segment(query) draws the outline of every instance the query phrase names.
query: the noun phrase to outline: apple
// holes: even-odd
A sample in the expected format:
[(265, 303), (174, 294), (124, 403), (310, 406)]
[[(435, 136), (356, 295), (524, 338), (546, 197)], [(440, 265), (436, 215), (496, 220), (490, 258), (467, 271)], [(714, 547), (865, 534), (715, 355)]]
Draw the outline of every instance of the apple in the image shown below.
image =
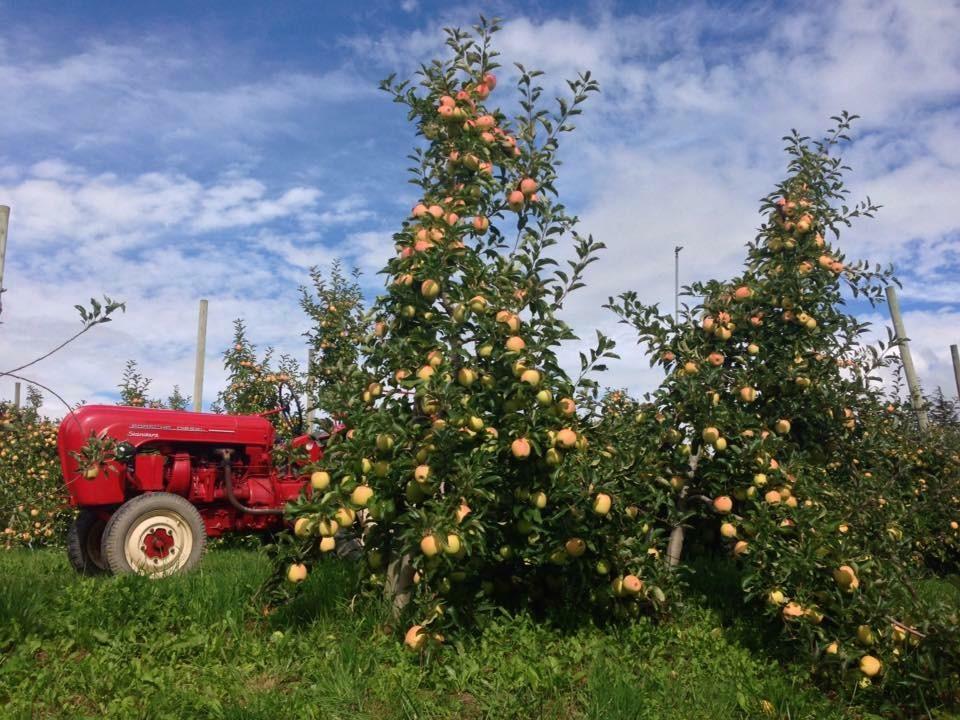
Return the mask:
[(477, 295), (470, 299), (468, 304), (470, 308), (473, 312), (478, 313), (482, 312), (486, 309), (487, 305), (487, 301), (485, 297), (480, 295)]
[(514, 190), (509, 193), (507, 200), (508, 207), (515, 212), (519, 212), (523, 207), (526, 198), (522, 192), (518, 190)]
[(833, 576), (838, 585), (844, 590), (851, 592), (859, 587), (859, 580), (856, 575), (854, 569), (847, 565), (842, 565), (833, 572)]
[(441, 291), (440, 285), (436, 280), (428, 279), (422, 282), (420, 291), (422, 296), (428, 300), (433, 300), (438, 297)]
[(459, 384), (465, 387), (470, 387), (477, 380), (477, 374), (474, 370), (467, 368), (461, 368), (457, 374), (457, 380)]
[(306, 579), (308, 572), (307, 566), (302, 563), (294, 563), (289, 566), (287, 573), (287, 578), (289, 582), (296, 584), (302, 582)]
[(740, 300), (744, 300), (750, 298), (752, 295), (752, 291), (749, 287), (745, 286), (740, 286), (735, 290), (733, 295), (735, 299)]
[(737, 529), (735, 525), (729, 522), (721, 523), (720, 532), (721, 536), (728, 539), (734, 539), (737, 535)]
[(707, 359), (709, 363), (715, 367), (719, 367), (723, 364), (725, 359), (723, 354), (718, 352), (713, 352), (708, 355)]
[(739, 390), (739, 395), (742, 401), (747, 403), (751, 403), (755, 401), (757, 397), (757, 389), (750, 387), (744, 387)]
[(428, 557), (435, 557), (440, 551), (440, 545), (436, 536), (432, 534), (425, 534), (420, 541), (420, 548), (423, 554)]
[(882, 671), (882, 661), (871, 655), (864, 655), (860, 660), (859, 666), (860, 672), (869, 678), (875, 677), (877, 675)]
[(789, 420), (784, 419), (780, 419), (775, 423), (774, 428), (775, 432), (782, 435), (789, 433), (791, 429), (791, 424)]
[(414, 478), (417, 482), (422, 484), (428, 482), (432, 474), (431, 467), (425, 464), (419, 464), (414, 471)]
[(577, 558), (582, 556), (586, 551), (586, 544), (581, 538), (572, 538), (567, 540), (564, 546), (566, 553), (571, 557)]
[(490, 91), (494, 90), (497, 84), (497, 80), (496, 76), (491, 73), (484, 74), (483, 83)]
[(539, 509), (543, 509), (547, 506), (548, 500), (546, 493), (541, 491), (530, 494), (530, 504)]
[[(538, 404), (545, 407), (551, 405), (553, 401), (553, 395), (549, 390), (543, 389), (538, 391), (535, 397)], [(521, 381), (523, 378), (521, 375)]]
[(355, 511), (346, 507), (341, 507), (336, 511), (335, 516), (336, 520), (342, 528), (350, 525), (354, 522), (356, 515)]
[(457, 555), (462, 550), (462, 543), (459, 536), (451, 533), (447, 535), (446, 541), (444, 547), (444, 552), (449, 555)]
[(507, 325), (510, 331), (514, 333), (518, 332), (520, 327), (520, 319), (516, 314), (506, 310), (500, 310), (495, 317), (496, 322)]
[(622, 581), (622, 587), (625, 594), (634, 596), (639, 595), (643, 587), (643, 583), (639, 578), (631, 574), (627, 574)]
[(568, 397), (560, 399), (557, 404), (558, 409), (563, 416), (572, 416), (576, 410), (576, 406), (574, 400)]
[(720, 433), (718, 429), (712, 426), (705, 428), (702, 432), (702, 437), (703, 441), (711, 445), (715, 444), (720, 437)]
[(524, 438), (516, 438), (511, 444), (511, 454), (517, 459), (522, 460), (528, 458), (531, 452), (531, 446), (528, 440)]
[(539, 386), (541, 379), (541, 375), (539, 371), (532, 369), (523, 372), (520, 376), (520, 381), (534, 387)]
[(520, 336), (512, 336), (507, 339), (505, 345), (507, 350), (511, 352), (519, 352), (526, 348), (526, 342)]
[(364, 485), (360, 485), (355, 488), (351, 494), (351, 502), (354, 504), (362, 507), (367, 505), (374, 494), (373, 490), (370, 486)]
[(692, 361), (686, 361), (683, 366), (683, 372), (688, 375), (695, 375), (698, 371), (698, 367), (696, 363)]
[(533, 179), (528, 177), (521, 180), (519, 187), (520, 191), (523, 195), (528, 197), (534, 194), (538, 188), (538, 183)]
[(729, 496), (717, 496), (713, 502), (713, 507), (716, 512), (720, 514), (726, 514), (730, 513), (733, 507), (733, 502)]
[(569, 428), (563, 428), (556, 433), (556, 439), (557, 443), (561, 448), (568, 449), (574, 447), (577, 442), (577, 433)]
[(767, 503), (771, 505), (775, 505), (780, 503), (782, 499), (781, 493), (776, 490), (770, 490), (765, 494), (764, 498)]
[(294, 534), (298, 537), (309, 537), (312, 533), (312, 523), (307, 519), (302, 517), (297, 519), (294, 525)]
[(378, 434), (375, 441), (377, 450), (382, 453), (386, 453), (391, 451), (394, 445), (394, 439), (392, 435), (388, 434)]
[(420, 652), (426, 644), (428, 637), (421, 625), (414, 625), (409, 628), (405, 634), (404, 644), (407, 649), (412, 652)]
[(594, 513), (601, 515), (607, 515), (610, 511), (612, 503), (612, 498), (608, 495), (604, 493), (599, 493), (595, 496), (592, 508)]
[(480, 235), (484, 234), (488, 230), (490, 223), (489, 219), (483, 216), (477, 216), (472, 220), (472, 225), (475, 231)]
[(316, 471), (311, 474), (311, 487), (315, 490), (324, 490), (330, 485), (331, 477), (329, 473), (325, 471)]
[(623, 581), (623, 577), (618, 577), (613, 579), (611, 583), (611, 588), (612, 592), (615, 597), (624, 597)]

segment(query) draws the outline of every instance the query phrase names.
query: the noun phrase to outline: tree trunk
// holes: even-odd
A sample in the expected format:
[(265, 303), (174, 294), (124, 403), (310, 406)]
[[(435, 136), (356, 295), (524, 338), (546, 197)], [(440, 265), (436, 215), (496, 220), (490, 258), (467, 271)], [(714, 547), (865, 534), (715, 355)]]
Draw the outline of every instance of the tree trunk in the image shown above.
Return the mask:
[(391, 603), (391, 610), (394, 620), (398, 620), (402, 612), (411, 600), (412, 593), (414, 572), (410, 554), (405, 554), (389, 563), (387, 570), (384, 592), (385, 599)]
[[(685, 533), (682, 523), (675, 525), (671, 531), (667, 549), (667, 557), (669, 565), (672, 567), (678, 566), (682, 555), (682, 551)], [(697, 452), (691, 454), (689, 464), (688, 479), (691, 483), (695, 476), (700, 456), (700, 449), (698, 448)], [(688, 484), (681, 492), (677, 504), (677, 508), (681, 515), (686, 511), (686, 499)]]
[(684, 538), (684, 529), (681, 525), (677, 525), (671, 530), (667, 551), (668, 562), (671, 567), (678, 565), (681, 557), (682, 549)]

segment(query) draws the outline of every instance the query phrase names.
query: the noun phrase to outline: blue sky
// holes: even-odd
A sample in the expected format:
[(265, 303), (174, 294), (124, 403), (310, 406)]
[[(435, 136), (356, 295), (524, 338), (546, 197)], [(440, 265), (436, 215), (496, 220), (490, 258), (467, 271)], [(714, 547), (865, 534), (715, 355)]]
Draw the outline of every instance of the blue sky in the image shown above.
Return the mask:
[[(255, 342), (302, 355), (303, 317), (296, 308), (296, 289), (310, 266), (341, 257), (361, 267), (370, 294), (380, 285), (376, 273), (391, 250), (390, 235), (416, 198), (403, 170), (414, 137), (401, 109), (375, 87), (391, 71), (407, 76), (421, 62), (442, 52), (442, 27), (475, 22), (479, 4), (418, 2), (296, 3), (16, 3), (0, 1), (0, 84), (5, 96), (0, 121), (0, 203), (12, 205), (0, 363), (2, 368), (53, 344), (73, 327), (72, 304), (102, 291), (128, 301), (128, 315), (36, 369), (37, 378), (56, 387), (71, 400), (111, 399), (125, 359), (138, 359), (159, 394), (191, 385), (197, 299), (211, 299), (207, 400), (223, 380), (218, 353), (228, 342), (232, 317), (245, 316)], [(918, 367), (927, 386), (952, 387), (947, 345), (960, 340), (960, 223), (955, 216), (960, 184), (960, 3), (853, 0), (839, 3), (483, 3), (483, 12), (506, 19), (499, 41), (506, 65), (497, 100), (510, 105), (510, 63), (543, 68), (548, 92), (581, 69), (591, 69), (603, 87), (563, 149), (562, 196), (590, 232), (610, 246), (568, 316), (587, 338), (597, 324), (618, 338), (625, 359), (613, 367), (606, 382), (644, 391), (657, 382), (626, 332), (597, 310), (608, 295), (632, 288), (651, 301), (671, 302), (673, 245), (684, 245), (682, 281), (732, 274), (757, 224), (757, 202), (783, 174), (782, 137), (792, 126), (816, 135), (841, 108), (863, 115), (848, 153), (854, 197), (868, 195), (885, 206), (876, 220), (859, 224), (842, 242), (849, 255), (897, 264)], [(863, 308), (864, 316), (883, 325), (885, 317)], [(0, 395), (10, 396), (10, 381), (2, 380)]]

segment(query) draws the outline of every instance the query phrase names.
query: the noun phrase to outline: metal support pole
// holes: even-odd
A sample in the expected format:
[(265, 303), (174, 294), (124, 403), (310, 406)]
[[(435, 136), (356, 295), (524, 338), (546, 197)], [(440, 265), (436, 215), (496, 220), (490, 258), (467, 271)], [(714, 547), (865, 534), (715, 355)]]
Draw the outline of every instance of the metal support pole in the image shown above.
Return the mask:
[(2, 311), (2, 304), (3, 300), (2, 296), (5, 259), (10, 211), (10, 206), (0, 205), (0, 311)]
[(194, 412), (202, 412), (202, 401), (204, 370), (205, 350), (206, 341), (208, 306), (208, 299), (200, 299), (196, 357), (194, 391)]
[(958, 345), (954, 344), (950, 346), (956, 385), (957, 387), (958, 399), (960, 399), (960, 351), (958, 351)]
[(19, 409), (21, 405), (21, 384), (18, 380), (16, 383), (15, 381), (14, 398), (14, 403), (15, 407)]
[(902, 364), (907, 381), (911, 400), (911, 404), (917, 416), (918, 424), (922, 431), (927, 430), (928, 420), (920, 386), (913, 362), (896, 292), (892, 285), (887, 285), (886, 290), (886, 295), (900, 353)]

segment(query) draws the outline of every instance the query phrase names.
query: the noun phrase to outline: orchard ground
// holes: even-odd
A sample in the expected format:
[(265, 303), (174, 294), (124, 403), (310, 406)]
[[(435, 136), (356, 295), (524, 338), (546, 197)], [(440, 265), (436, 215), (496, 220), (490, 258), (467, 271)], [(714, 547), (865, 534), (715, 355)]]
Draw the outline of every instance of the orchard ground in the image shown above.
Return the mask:
[(61, 550), (0, 552), (0, 715), (4, 718), (389, 718), (680, 718), (863, 718), (855, 697), (826, 697), (809, 682), (806, 668), (789, 661), (789, 651), (739, 608), (715, 604), (718, 597), (733, 597), (734, 566), (721, 562), (694, 575), (692, 595), (671, 620), (658, 624), (645, 618), (604, 629), (589, 624), (561, 629), (508, 614), (487, 619), (476, 633), (456, 638), (436, 655), (423, 659), (404, 651), (388, 631), (378, 609), (362, 602), (351, 607), (352, 563), (324, 562), (311, 574), (297, 600), (267, 620), (252, 611), (249, 599), (271, 568), (268, 560), (255, 550), (213, 550), (197, 573), (156, 582), (137, 577), (81, 579), (72, 573)]

